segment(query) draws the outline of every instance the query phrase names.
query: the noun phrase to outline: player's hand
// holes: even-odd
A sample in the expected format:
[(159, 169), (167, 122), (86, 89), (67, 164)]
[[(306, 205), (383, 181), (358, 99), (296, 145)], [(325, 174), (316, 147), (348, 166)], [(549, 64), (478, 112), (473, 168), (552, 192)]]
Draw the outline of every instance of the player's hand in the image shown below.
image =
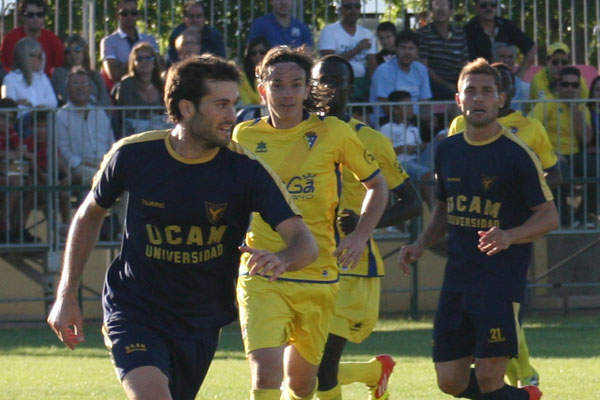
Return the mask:
[(72, 350), (74, 350), (76, 346), (85, 341), (83, 330), (83, 318), (79, 306), (75, 300), (68, 300), (59, 297), (53, 305), (48, 317), (47, 322), (56, 334), (60, 341)]
[(282, 259), (275, 253), (265, 250), (259, 250), (246, 246), (240, 246), (239, 249), (242, 253), (246, 252), (251, 254), (247, 265), (250, 276), (258, 275), (265, 276), (269, 275), (269, 281), (273, 281), (286, 271), (286, 266)]
[(478, 246), (477, 246), (480, 251), (490, 256), (497, 254), (503, 250), (508, 249), (511, 244), (510, 238), (507, 232), (497, 227), (493, 227), (486, 231), (478, 231), (479, 239)]
[(359, 261), (364, 251), (367, 242), (369, 238), (360, 237), (355, 231), (342, 239), (333, 254), (337, 258), (338, 264), (341, 268), (345, 269), (349, 268), (354, 269)]
[(424, 251), (423, 247), (415, 243), (402, 247), (399, 256), (399, 265), (405, 275), (410, 275), (410, 264), (417, 261), (420, 258)]
[(359, 217), (353, 210), (349, 209), (343, 209), (341, 213), (337, 217), (338, 222), (342, 231), (346, 236), (353, 232), (356, 227), (358, 223)]

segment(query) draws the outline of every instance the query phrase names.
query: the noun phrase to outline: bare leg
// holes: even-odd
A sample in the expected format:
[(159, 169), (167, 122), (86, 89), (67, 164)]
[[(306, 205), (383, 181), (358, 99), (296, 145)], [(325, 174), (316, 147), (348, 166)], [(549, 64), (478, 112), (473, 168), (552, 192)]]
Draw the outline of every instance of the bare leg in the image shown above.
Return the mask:
[(159, 368), (152, 366), (144, 366), (134, 369), (126, 374), (122, 382), (122, 386), (129, 400), (172, 400), (168, 384), (168, 379)]

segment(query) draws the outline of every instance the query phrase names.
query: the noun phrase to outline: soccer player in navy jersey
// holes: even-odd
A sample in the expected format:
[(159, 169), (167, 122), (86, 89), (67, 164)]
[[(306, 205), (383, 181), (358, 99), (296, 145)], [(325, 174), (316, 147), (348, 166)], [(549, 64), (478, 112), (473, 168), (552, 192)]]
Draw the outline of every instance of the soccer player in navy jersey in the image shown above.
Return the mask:
[[(285, 272), (298, 270), (316, 259), (318, 250), (315, 240), (300, 217), (279, 177), (251, 153), (230, 139), (235, 116), (234, 106), (238, 96), (239, 75), (235, 66), (215, 56), (203, 55), (185, 60), (169, 70), (165, 92), (165, 102), (169, 116), (176, 125), (174, 129), (148, 132), (126, 138), (116, 143), (106, 156), (94, 180), (92, 190), (76, 213), (67, 240), (63, 266), (55, 303), (47, 320), (61, 341), (73, 349), (84, 340), (82, 313), (77, 303), (77, 288), (87, 259), (96, 242), (106, 211), (125, 190), (129, 192), (126, 221), (121, 251), (108, 270), (103, 292), (104, 326), (105, 341), (124, 390), (130, 399), (195, 399), (216, 350), (220, 328), (237, 317), (234, 299), (234, 290), (241, 251), (248, 253), (249, 275), (267, 274), (272, 281)], [(277, 251), (271, 252), (240, 245), (247, 230), (251, 212), (256, 212), (281, 236), (283, 243)]]
[(504, 384), (504, 376), (509, 358), (518, 354), (518, 312), (525, 295), (527, 270), (531, 257), (531, 242), (558, 226), (558, 216), (538, 158), (528, 147), (497, 122), (498, 110), (504, 105), (505, 95), (499, 92), (501, 77), (484, 59), (478, 59), (464, 66), (459, 77), (456, 101), (466, 119), (465, 131), (440, 142), (435, 158), (435, 170), (437, 178), (437, 200), (429, 223), (415, 243), (402, 247), (399, 262), (406, 274), (410, 263), (417, 261), (423, 251), (448, 234), (448, 258), (433, 330), (433, 355), (438, 384), (443, 392), (461, 398), (492, 400), (539, 400), (542, 394), (535, 385), (518, 388)]

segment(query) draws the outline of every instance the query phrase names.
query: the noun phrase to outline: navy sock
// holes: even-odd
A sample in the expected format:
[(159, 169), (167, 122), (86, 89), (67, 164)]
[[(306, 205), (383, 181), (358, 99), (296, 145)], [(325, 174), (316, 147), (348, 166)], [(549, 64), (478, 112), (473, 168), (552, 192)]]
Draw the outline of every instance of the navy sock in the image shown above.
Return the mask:
[(480, 398), (483, 400), (512, 400), (513, 398), (509, 389), (508, 390), (509, 386), (505, 385), (505, 386), (497, 390), (492, 392), (482, 393)]
[(453, 397), (462, 398), (466, 398), (474, 400), (481, 399), (481, 393), (477, 381), (474, 368), (470, 368), (470, 379), (469, 384), (465, 390), (461, 393)]

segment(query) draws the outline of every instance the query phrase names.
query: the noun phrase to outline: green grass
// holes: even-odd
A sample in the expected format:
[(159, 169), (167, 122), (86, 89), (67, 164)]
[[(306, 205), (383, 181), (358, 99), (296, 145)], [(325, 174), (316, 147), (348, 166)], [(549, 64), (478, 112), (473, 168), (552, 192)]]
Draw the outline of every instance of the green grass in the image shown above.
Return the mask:
[[(49, 328), (26, 328), (0, 329), (0, 399), (121, 399), (125, 398), (116, 378), (100, 335), (98, 325), (86, 326), (86, 343), (73, 352), (60, 344)], [(544, 400), (597, 400), (600, 394), (600, 316), (572, 316), (554, 315), (529, 318), (526, 331), (533, 364), (540, 374)], [(393, 399), (453, 399), (440, 393), (436, 386), (430, 352), (431, 320), (417, 322), (397, 318), (382, 320), (373, 334), (361, 345), (347, 345), (345, 360), (367, 360), (375, 354), (384, 352), (392, 354), (398, 362), (390, 384)], [(223, 331), (220, 346), (201, 392), (203, 399), (246, 399), (250, 384), (248, 366), (242, 351), (238, 326), (229, 326)], [(358, 383), (344, 388), (344, 400), (361, 400), (367, 398), (366, 388)]]

